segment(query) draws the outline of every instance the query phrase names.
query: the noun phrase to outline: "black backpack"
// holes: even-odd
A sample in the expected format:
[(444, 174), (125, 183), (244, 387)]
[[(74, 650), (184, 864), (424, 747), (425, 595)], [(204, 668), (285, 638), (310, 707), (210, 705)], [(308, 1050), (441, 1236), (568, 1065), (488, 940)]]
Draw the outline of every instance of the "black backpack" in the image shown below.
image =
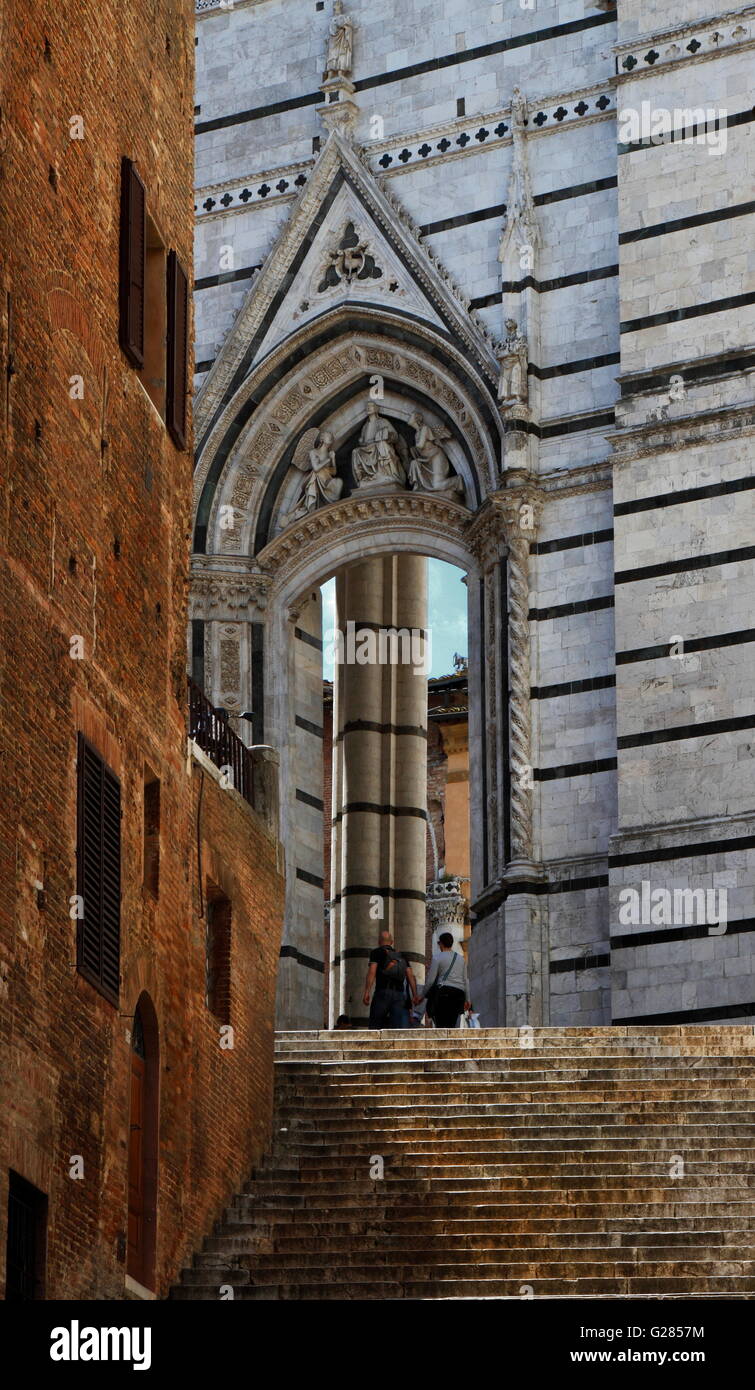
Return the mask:
[(378, 970), (377, 984), (381, 988), (392, 988), (398, 990), (403, 990), (406, 979), (407, 969), (407, 963), (402, 955), (392, 948), (384, 947), (384, 958), (383, 965)]

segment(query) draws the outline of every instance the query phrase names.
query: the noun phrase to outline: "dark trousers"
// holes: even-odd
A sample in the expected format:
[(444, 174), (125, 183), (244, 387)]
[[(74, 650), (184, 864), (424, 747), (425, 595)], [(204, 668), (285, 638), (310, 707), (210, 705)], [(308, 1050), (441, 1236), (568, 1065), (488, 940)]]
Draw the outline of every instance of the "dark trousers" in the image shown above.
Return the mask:
[(437, 992), (435, 1003), (433, 1021), (436, 1027), (455, 1027), (463, 1010), (465, 1001), (464, 990), (447, 986), (441, 986)]
[(371, 1004), (369, 1018), (369, 1029), (380, 1029), (385, 1028), (394, 1029), (407, 1027), (404, 994), (403, 990), (387, 988), (375, 990)]

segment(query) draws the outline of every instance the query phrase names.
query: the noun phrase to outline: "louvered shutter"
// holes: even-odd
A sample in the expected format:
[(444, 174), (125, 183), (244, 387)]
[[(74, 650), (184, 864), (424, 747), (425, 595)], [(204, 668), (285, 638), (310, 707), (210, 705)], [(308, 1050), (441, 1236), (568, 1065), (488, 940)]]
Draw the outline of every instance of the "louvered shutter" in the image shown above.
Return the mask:
[(120, 265), (120, 345), (133, 366), (142, 367), (144, 363), (144, 309), (146, 262), (146, 202), (144, 186), (132, 162), (124, 157), (122, 161), (121, 194)]
[(180, 450), (186, 448), (186, 425), (188, 378), (188, 278), (175, 253), (172, 249), (168, 254), (167, 273), (167, 353), (166, 376), (166, 424), (174, 442)]
[(78, 921), (77, 965), (82, 974), (114, 1003), (118, 1003), (120, 959), (120, 784), (93, 747), (79, 735), (78, 794), (77, 894), (83, 899), (83, 918)]

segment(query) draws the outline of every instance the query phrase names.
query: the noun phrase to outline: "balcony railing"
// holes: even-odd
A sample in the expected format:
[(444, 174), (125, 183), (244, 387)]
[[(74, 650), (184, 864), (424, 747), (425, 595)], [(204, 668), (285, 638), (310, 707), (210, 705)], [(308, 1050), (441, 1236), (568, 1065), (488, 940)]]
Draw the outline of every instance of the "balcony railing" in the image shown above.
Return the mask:
[(228, 724), (227, 716), (212, 706), (198, 685), (189, 678), (188, 683), (189, 717), (189, 736), (218, 768), (226, 773), (228, 782), (251, 806), (255, 806), (254, 789), (254, 763), (252, 753)]

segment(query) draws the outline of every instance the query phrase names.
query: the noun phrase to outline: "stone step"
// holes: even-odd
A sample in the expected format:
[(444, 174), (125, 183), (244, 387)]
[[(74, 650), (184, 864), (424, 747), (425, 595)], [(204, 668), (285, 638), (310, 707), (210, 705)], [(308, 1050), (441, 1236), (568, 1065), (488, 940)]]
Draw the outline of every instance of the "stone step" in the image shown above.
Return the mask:
[[(283, 1285), (273, 1282), (258, 1285), (242, 1284), (232, 1285), (235, 1299), (248, 1300), (371, 1300), (460, 1298), (467, 1299), (492, 1298), (522, 1298), (522, 1290), (515, 1279), (419, 1279), (415, 1273), (414, 1278), (406, 1283), (350, 1280), (342, 1282), (316, 1280)], [(547, 1277), (528, 1279), (532, 1297), (590, 1298), (641, 1297), (663, 1297), (673, 1294), (686, 1300), (703, 1296), (730, 1297), (752, 1297), (752, 1275), (649, 1278), (637, 1275), (625, 1277), (559, 1279)], [(190, 1298), (211, 1299), (219, 1297), (219, 1285), (227, 1281), (207, 1281), (202, 1284), (173, 1287), (172, 1299)]]
[[(451, 1239), (446, 1235), (414, 1233), (411, 1245), (412, 1256), (428, 1264), (448, 1257), (451, 1248), (457, 1256), (463, 1251), (473, 1260), (509, 1258), (515, 1260), (536, 1258), (545, 1261), (564, 1258), (585, 1261), (610, 1254), (617, 1258), (638, 1260), (696, 1258), (710, 1250), (725, 1252), (724, 1258), (755, 1258), (755, 1234), (739, 1230), (681, 1229), (660, 1229), (649, 1231), (547, 1231), (512, 1234), (476, 1234), (465, 1231)], [(349, 1232), (333, 1235), (308, 1236), (300, 1230), (276, 1232), (275, 1239), (245, 1227), (243, 1234), (220, 1234), (207, 1237), (202, 1252), (195, 1256), (195, 1263), (203, 1261), (204, 1255), (268, 1254), (295, 1259), (311, 1253), (323, 1261), (364, 1259), (364, 1251)], [(393, 1251), (406, 1255), (406, 1238), (387, 1231), (372, 1231), (370, 1241), (371, 1257), (381, 1260)]]
[[(694, 1278), (744, 1276), (752, 1272), (751, 1260), (746, 1256), (735, 1260), (730, 1254), (717, 1258), (687, 1258), (674, 1254), (669, 1260), (655, 1259), (639, 1262), (624, 1258), (598, 1259), (588, 1262), (570, 1259), (511, 1259), (501, 1254), (493, 1254), (488, 1260), (453, 1258), (446, 1251), (444, 1259), (432, 1264), (431, 1275), (434, 1280), (481, 1278), (482, 1269), (486, 1279), (527, 1281), (542, 1278), (561, 1279), (638, 1277), (651, 1278), (665, 1277)], [(371, 1260), (337, 1263), (314, 1256), (266, 1256), (260, 1260), (254, 1255), (238, 1256), (231, 1264), (220, 1257), (202, 1257), (194, 1268), (182, 1271), (182, 1284), (206, 1284), (208, 1275), (230, 1285), (322, 1281), (347, 1284), (353, 1280), (367, 1283), (380, 1278), (409, 1283), (417, 1278), (417, 1268), (410, 1252), (405, 1249), (377, 1264)]]

